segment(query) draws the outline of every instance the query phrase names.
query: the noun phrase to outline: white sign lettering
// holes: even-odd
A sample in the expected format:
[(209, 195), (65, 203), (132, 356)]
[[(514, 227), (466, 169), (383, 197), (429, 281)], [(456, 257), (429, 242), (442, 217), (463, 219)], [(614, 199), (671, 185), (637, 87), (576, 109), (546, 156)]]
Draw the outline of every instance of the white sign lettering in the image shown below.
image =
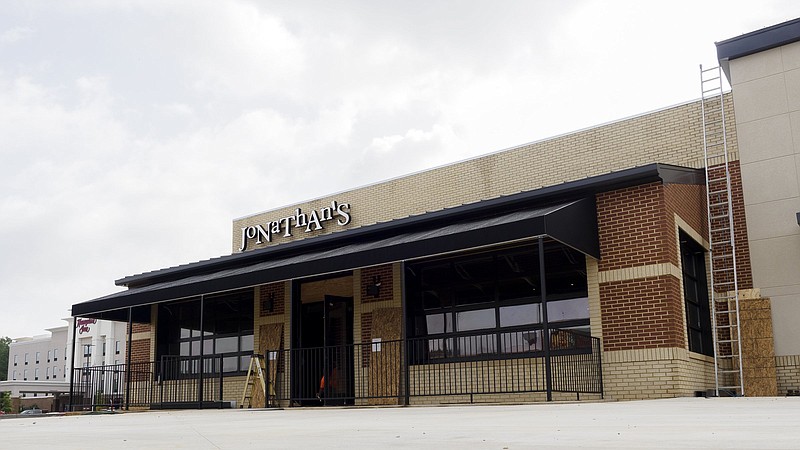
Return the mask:
[(308, 215), (299, 208), (295, 209), (295, 214), (265, 223), (241, 228), (241, 246), (238, 251), (245, 251), (249, 241), (255, 240), (255, 244), (261, 244), (265, 242), (271, 242), (274, 236), (292, 237), (292, 230), (299, 230), (306, 233), (324, 229), (323, 223), (334, 220), (340, 226), (345, 226), (351, 222), (350, 203), (339, 203), (333, 200), (330, 206), (311, 211)]

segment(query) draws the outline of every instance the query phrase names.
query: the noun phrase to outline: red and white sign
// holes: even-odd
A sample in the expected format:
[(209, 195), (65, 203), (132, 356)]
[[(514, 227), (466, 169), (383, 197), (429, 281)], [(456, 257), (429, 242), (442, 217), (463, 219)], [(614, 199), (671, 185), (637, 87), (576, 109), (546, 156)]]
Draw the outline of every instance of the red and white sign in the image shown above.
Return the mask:
[(90, 325), (95, 324), (97, 323), (97, 319), (77, 319), (78, 331), (79, 334), (87, 333), (90, 332)]

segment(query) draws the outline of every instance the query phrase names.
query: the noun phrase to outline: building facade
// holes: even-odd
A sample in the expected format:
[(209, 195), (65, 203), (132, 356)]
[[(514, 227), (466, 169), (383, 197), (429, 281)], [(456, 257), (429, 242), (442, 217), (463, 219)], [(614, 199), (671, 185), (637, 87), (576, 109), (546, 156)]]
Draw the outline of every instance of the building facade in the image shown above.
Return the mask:
[[(31, 407), (35, 405), (44, 410), (61, 411), (67, 407), (68, 399), (59, 398), (69, 393), (73, 367), (92, 366), (111, 366), (124, 363), (126, 339), (126, 324), (121, 322), (101, 321), (94, 319), (75, 319), (71, 317), (66, 319), (67, 325), (48, 329), (48, 334), (13, 339), (9, 346), (8, 381), (0, 382), (0, 390), (11, 392), (14, 409)], [(75, 331), (78, 337), (73, 350), (73, 336)]]
[[(726, 336), (712, 327), (720, 312), (711, 298), (713, 217), (708, 214), (707, 174), (724, 170), (730, 178), (740, 318), (742, 375), (722, 375), (745, 387), (744, 395), (784, 395), (800, 385), (800, 348), (792, 322), (800, 316), (795, 258), (800, 247), (800, 192), (795, 161), (798, 143), (800, 88), (800, 21), (794, 20), (717, 44), (721, 62), (734, 89), (720, 98), (726, 120), (715, 126), (727, 141), (728, 162), (704, 158), (704, 102), (695, 101), (294, 205), (233, 220), (231, 255), (118, 279), (128, 290), (73, 306), (75, 317), (128, 321), (132, 327), (129, 364), (150, 364), (150, 376), (127, 377), (139, 404), (163, 406), (245, 401), (263, 405), (265, 398), (247, 394), (246, 376), (252, 354), (263, 354), (269, 404), (383, 404), (528, 401), (583, 398), (640, 399), (698, 395), (719, 385), (714, 358)], [(191, 396), (180, 397), (187, 385)]]
[(66, 336), (67, 326), (48, 329), (50, 333), (31, 337), (13, 339), (9, 346), (9, 365), (8, 370), (9, 380), (35, 381), (42, 380), (63, 380), (68, 374), (66, 362), (69, 361), (66, 344)]
[(787, 389), (797, 389), (800, 384), (800, 331), (796, 324), (800, 311), (800, 277), (797, 270), (800, 265), (800, 179), (798, 175), (800, 147), (800, 44), (794, 41), (792, 30), (797, 27), (797, 20), (718, 43), (720, 61), (730, 82), (736, 111), (735, 119), (738, 138), (747, 233), (747, 244), (751, 257), (753, 284), (762, 296), (770, 299), (779, 393), (784, 394)]

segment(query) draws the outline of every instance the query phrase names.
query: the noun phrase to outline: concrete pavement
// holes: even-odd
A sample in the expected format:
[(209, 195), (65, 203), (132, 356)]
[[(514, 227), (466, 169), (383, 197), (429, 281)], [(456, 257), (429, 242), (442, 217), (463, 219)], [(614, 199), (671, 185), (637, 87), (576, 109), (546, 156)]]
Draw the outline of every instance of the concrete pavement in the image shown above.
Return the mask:
[(506, 406), (468, 406), (381, 408), (315, 408), (276, 410), (202, 410), (133, 412), (109, 415), (88, 415), (51, 417), (35, 416), (0, 420), (0, 449), (41, 448), (75, 449), (96, 448), (135, 449), (185, 448), (190, 449), (291, 448), (422, 448), (439, 449), (614, 448), (800, 448), (800, 397), (780, 398), (688, 398), (626, 402), (542, 404)]

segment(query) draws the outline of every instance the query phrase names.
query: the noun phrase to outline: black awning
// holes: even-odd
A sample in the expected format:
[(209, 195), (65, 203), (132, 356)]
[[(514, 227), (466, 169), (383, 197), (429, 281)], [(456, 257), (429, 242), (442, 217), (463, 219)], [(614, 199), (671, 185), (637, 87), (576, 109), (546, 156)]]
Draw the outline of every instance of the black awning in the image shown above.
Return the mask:
[(130, 307), (224, 291), (278, 281), (336, 272), (429, 256), (543, 236), (548, 236), (598, 259), (599, 247), (597, 235), (596, 208), (592, 197), (544, 207), (521, 209), (498, 215), (446, 224), (431, 228), (397, 233), (387, 237), (348, 243), (323, 250), (304, 252), (277, 258), (269, 258), (244, 266), (234, 267), (138, 287), (75, 305), (71, 309), (74, 316), (90, 317), (97, 316), (112, 317), (103, 313)]

